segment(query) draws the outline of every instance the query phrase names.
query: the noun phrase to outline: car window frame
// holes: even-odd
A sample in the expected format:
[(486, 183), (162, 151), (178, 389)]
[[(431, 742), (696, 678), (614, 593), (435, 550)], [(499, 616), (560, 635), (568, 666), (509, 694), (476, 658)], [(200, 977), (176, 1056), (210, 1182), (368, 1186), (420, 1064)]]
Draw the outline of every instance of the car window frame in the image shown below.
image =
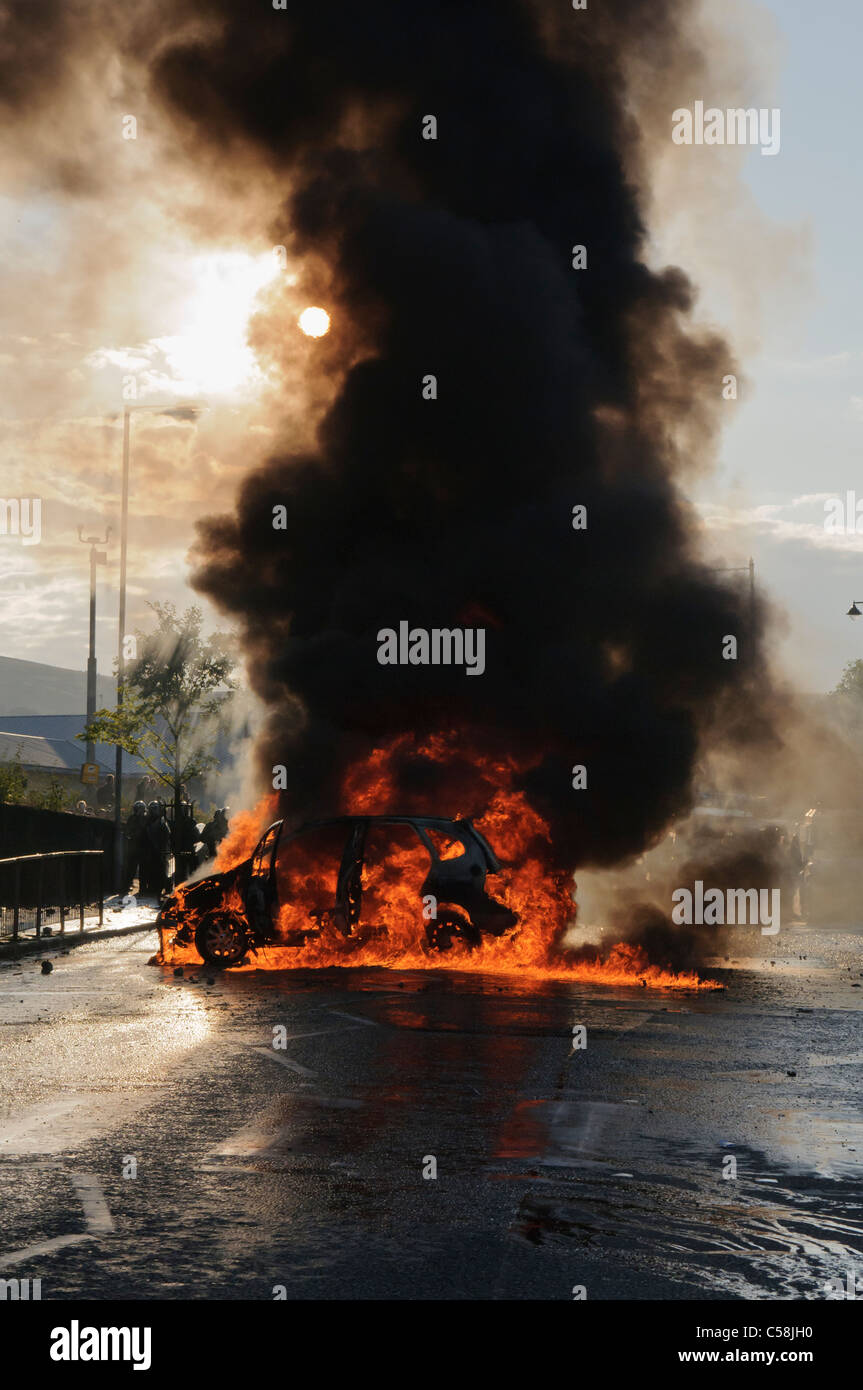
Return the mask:
[[(251, 879), (269, 880), (272, 876), (274, 867), (276, 850), (281, 838), (284, 821), (279, 821), (271, 824), (263, 834), (251, 856), (249, 873)], [(269, 851), (269, 862), (265, 867), (262, 859), (260, 868), (256, 869), (255, 864), (263, 854), (267, 839), (273, 834), (273, 844)]]
[(340, 828), (343, 833), (342, 847), (336, 866), (336, 887), (331, 907), (338, 907), (343, 869), (359, 823), (363, 818), (335, 818), (303, 825), (284, 836), (280, 835), (273, 853), (269, 877), (275, 902), (280, 904), (284, 901), (281, 891), (281, 886), (277, 860), (278, 851), (284, 843), (285, 848), (316, 831)]

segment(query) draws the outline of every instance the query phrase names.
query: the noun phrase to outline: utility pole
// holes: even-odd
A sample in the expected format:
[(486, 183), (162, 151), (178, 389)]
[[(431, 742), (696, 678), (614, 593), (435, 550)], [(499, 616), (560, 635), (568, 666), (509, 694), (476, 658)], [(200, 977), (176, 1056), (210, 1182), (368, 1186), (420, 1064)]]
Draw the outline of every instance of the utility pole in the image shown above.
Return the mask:
[[(124, 702), (125, 668), (125, 646), (128, 521), (130, 469), (130, 427), (132, 410), (143, 411), (188, 422), (196, 419), (205, 406), (199, 402), (181, 403), (160, 406), (146, 403), (123, 406), (122, 492), (121, 496), (120, 560), (116, 707), (119, 715)], [(115, 759), (114, 852), (115, 891), (119, 897), (123, 890), (124, 851), (122, 817), (122, 783), (123, 749), (117, 744)]]
[[(78, 526), (78, 541), (90, 546), (89, 629), (89, 642), (87, 668), (86, 709), (86, 722), (88, 729), (95, 716), (97, 684), (97, 663), (95, 649), (96, 621), (96, 565), (107, 563), (107, 554), (97, 548), (110, 542), (111, 528), (107, 528), (104, 541), (94, 536), (83, 537), (83, 526)], [(89, 766), (95, 764), (95, 746), (89, 739), (86, 744), (86, 761)]]
[(755, 631), (756, 609), (755, 584), (755, 569), (754, 558), (750, 556), (749, 563), (750, 605), (751, 631), (753, 635)]
[(754, 659), (754, 640), (756, 628), (756, 617), (755, 568), (754, 557), (750, 558), (747, 566), (725, 567), (712, 567), (712, 573), (749, 573), (749, 619), (750, 623), (749, 642), (749, 661)]
[[(118, 645), (116, 688), (116, 703), (118, 715), (122, 707), (124, 696), (124, 653), (125, 635), (129, 479), (130, 457), (130, 407), (126, 406), (123, 413), (123, 441), (121, 515)], [(115, 892), (119, 898), (123, 890), (124, 852), (122, 818), (122, 777), (123, 749), (118, 743), (115, 754), (114, 851), (114, 868)]]

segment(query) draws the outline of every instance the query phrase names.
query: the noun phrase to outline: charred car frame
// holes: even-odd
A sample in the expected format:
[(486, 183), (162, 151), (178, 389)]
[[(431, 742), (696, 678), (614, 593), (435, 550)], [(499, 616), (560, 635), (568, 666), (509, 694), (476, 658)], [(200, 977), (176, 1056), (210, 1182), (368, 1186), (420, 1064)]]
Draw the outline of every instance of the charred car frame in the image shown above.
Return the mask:
[[(500, 863), (489, 844), (469, 819), (394, 816), (348, 816), (309, 823), (290, 831), (283, 820), (275, 822), (265, 832), (250, 858), (226, 872), (213, 874), (184, 886), (166, 901), (156, 923), (163, 930), (176, 928), (174, 941), (194, 947), (209, 965), (227, 967), (241, 963), (248, 953), (266, 945), (299, 946), (320, 932), (323, 924), (332, 925), (348, 941), (359, 943), (364, 938), (360, 918), (364, 892), (363, 875), (370, 833), (380, 827), (408, 827), (428, 854), (429, 867), (420, 889), (417, 914), (430, 948), (446, 952), (457, 938), (470, 947), (480, 944), (483, 932), (498, 937), (517, 923), (517, 915), (485, 892), (486, 876), (500, 871)], [(316, 904), (308, 913), (310, 925), (286, 934), (278, 929), (279, 909), (292, 899), (278, 872), (278, 857), (316, 832), (333, 830), (337, 866), (333, 900)]]

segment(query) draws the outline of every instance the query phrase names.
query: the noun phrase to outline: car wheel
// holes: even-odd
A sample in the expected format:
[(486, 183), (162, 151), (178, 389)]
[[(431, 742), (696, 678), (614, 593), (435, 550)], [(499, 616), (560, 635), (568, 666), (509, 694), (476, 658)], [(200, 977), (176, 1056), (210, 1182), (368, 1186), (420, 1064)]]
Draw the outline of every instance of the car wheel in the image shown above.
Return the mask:
[(448, 909), (442, 909), (432, 921), (426, 922), (426, 934), (429, 945), (433, 950), (442, 951), (450, 950), (455, 939), (462, 941), (471, 949), (481, 943), (481, 932), (465, 915)]
[(218, 911), (207, 914), (198, 924), (195, 934), (196, 949), (206, 963), (216, 968), (226, 968), (239, 964), (245, 956), (247, 948), (247, 935), (244, 923), (234, 914), (227, 911)]

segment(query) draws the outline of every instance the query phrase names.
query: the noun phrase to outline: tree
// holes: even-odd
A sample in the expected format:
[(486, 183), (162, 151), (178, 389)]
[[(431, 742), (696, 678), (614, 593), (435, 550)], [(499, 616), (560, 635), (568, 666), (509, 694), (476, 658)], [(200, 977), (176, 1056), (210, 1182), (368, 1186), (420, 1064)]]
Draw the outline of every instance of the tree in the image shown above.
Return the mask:
[(856, 736), (863, 732), (863, 660), (857, 659), (847, 663), (838, 683), (830, 693), (830, 700), (836, 720), (845, 733)]
[(70, 798), (62, 783), (55, 778), (51, 778), (48, 788), (39, 795), (38, 799), (34, 799), (32, 803), (44, 809), (55, 811), (63, 811), (67, 808)]
[(863, 706), (863, 659), (857, 659), (847, 663), (840, 679), (832, 694), (848, 696), (852, 698)]
[(14, 761), (0, 765), (0, 802), (16, 803), (22, 801), (29, 781), (21, 765), (21, 749), (19, 745)]
[(176, 813), (182, 785), (218, 766), (218, 759), (209, 751), (236, 685), (231, 674), (236, 663), (225, 634), (202, 635), (202, 611), (193, 605), (180, 616), (172, 603), (151, 603), (157, 622), (151, 633), (136, 632), (138, 656), (125, 673), (123, 705), (97, 711), (91, 724), (77, 738), (111, 744), (138, 758), (165, 787), (171, 789)]

